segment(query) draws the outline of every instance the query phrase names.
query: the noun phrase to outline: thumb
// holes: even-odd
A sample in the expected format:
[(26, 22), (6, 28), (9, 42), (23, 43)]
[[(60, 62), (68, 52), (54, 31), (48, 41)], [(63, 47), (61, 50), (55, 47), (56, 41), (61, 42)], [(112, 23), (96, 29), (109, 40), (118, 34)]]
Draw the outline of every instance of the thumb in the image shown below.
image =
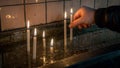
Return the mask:
[(72, 28), (76, 27), (77, 26), (81, 23), (81, 18), (79, 18), (75, 20), (71, 23), (70, 23), (69, 27)]

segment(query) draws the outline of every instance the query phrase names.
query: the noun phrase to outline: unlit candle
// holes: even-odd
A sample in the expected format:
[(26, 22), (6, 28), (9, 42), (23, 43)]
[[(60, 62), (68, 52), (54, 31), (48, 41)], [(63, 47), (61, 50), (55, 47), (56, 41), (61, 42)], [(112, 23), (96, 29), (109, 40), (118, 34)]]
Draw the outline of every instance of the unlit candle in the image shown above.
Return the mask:
[(36, 51), (37, 49), (36, 50), (37, 42), (37, 35), (36, 37), (37, 33), (37, 29), (35, 28), (34, 28), (34, 32), (33, 43), (33, 60), (36, 60)]

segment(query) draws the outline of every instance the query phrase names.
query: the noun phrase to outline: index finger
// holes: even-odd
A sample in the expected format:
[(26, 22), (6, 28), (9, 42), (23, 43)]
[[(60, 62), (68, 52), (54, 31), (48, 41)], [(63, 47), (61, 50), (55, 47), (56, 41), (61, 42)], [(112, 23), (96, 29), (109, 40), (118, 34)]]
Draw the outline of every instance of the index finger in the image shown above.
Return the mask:
[(79, 18), (75, 20), (71, 23), (70, 23), (69, 27), (72, 28), (73, 28), (79, 25), (80, 23), (81, 18)]
[(78, 10), (74, 15), (74, 17), (73, 15), (74, 20), (79, 18), (81, 15), (80, 14), (80, 10)]

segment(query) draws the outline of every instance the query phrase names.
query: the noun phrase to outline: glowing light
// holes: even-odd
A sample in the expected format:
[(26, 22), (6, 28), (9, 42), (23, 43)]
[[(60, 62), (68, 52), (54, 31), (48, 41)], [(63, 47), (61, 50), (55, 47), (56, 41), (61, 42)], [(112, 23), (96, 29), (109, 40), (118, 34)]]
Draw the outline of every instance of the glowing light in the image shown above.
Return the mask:
[(37, 34), (37, 28), (34, 28), (34, 36), (38, 35)]
[(43, 31), (43, 38), (45, 38), (45, 31)]
[(30, 26), (30, 21), (28, 19), (27, 24), (27, 28), (31, 27)]
[(8, 19), (12, 18), (12, 16), (8, 14), (7, 16), (6, 14), (6, 19)]
[(50, 43), (53, 48), (53, 46), (54, 41), (52, 37), (51, 42), (52, 43)]
[(71, 8), (70, 11), (71, 15), (73, 12), (73, 8)]
[(65, 20), (67, 17), (67, 12), (65, 11), (64, 16)]

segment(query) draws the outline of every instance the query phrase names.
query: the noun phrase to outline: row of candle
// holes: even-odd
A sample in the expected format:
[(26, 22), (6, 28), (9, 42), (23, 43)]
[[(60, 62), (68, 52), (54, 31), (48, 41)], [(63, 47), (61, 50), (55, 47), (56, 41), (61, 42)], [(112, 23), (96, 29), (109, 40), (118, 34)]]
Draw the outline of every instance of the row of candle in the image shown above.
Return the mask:
[[(67, 17), (67, 12), (65, 10), (64, 17), (64, 45), (67, 45), (67, 19), (66, 21)], [(70, 24), (72, 22), (73, 18), (73, 9), (71, 7), (70, 12)], [(73, 30), (74, 29), (70, 28), (70, 41), (72, 41), (73, 37)]]
[[(37, 30), (38, 29), (34, 28), (34, 32), (33, 41), (33, 60), (36, 60), (36, 54), (37, 40)], [(30, 55), (30, 29), (29, 28), (30, 22), (28, 20), (27, 25), (27, 51), (29, 57)], [(45, 51), (46, 45), (45, 32), (44, 30), (43, 33), (43, 45)], [(50, 50), (52, 54), (53, 52), (53, 45), (54, 41), (52, 37), (50, 44)]]
[[(33, 60), (36, 60), (36, 52), (37, 40), (37, 36), (36, 38), (37, 34), (37, 30), (35, 27), (34, 31), (33, 42)], [(28, 21), (27, 24), (27, 52), (29, 56), (30, 54), (30, 28), (29, 30), (30, 26), (30, 21)], [(67, 19), (66, 21), (67, 17), (67, 12), (65, 12), (64, 17), (65, 18), (64, 21), (64, 45), (67, 45)], [(45, 35), (45, 31), (43, 31), (43, 47), (46, 48), (46, 42)], [(70, 11), (71, 15), (70, 13), (70, 22), (72, 22), (73, 9), (71, 7)], [(73, 31), (71, 27), (70, 29), (70, 40), (72, 40), (73, 36)], [(53, 39), (51, 39), (50, 47), (52, 47), (50, 49), (52, 53), (53, 51)]]

